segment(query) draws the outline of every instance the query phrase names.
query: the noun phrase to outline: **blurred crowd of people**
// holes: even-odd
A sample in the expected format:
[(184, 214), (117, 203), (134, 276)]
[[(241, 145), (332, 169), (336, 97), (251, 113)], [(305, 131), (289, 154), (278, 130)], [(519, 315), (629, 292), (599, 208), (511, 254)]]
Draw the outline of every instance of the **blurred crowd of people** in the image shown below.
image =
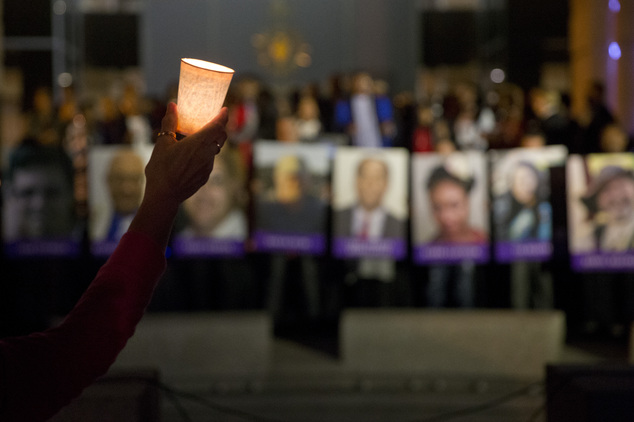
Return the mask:
[[(565, 145), (571, 154), (585, 154), (599, 152), (621, 152), (630, 150), (630, 138), (605, 102), (605, 89), (601, 82), (593, 82), (588, 88), (585, 111), (573, 117), (570, 110), (571, 98), (565, 93), (540, 87), (526, 90), (509, 83), (498, 84), (485, 90), (471, 82), (458, 82), (441, 92), (391, 92), (388, 83), (365, 72), (333, 74), (328, 80), (311, 83), (281, 93), (256, 76), (237, 75), (225, 100), (231, 115), (229, 142), (237, 147), (262, 139), (289, 142), (315, 142), (325, 134), (344, 134), (351, 145), (379, 147), (384, 146), (404, 147), (413, 152), (504, 149), (536, 144)], [(73, 133), (82, 128), (89, 145), (130, 144), (152, 143), (152, 131), (158, 127), (167, 101), (176, 99), (176, 87), (170, 87), (163, 98), (151, 98), (144, 95), (138, 84), (131, 82), (123, 85), (115, 94), (88, 99), (71, 86), (63, 89), (59, 101), (54, 101), (50, 87), (41, 87), (36, 90), (25, 106), (26, 138), (48, 145), (60, 145), (72, 150)]]
[[(444, 92), (391, 92), (388, 84), (366, 72), (332, 75), (328, 80), (307, 84), (283, 93), (252, 75), (237, 75), (226, 98), (229, 115), (227, 148), (235, 157), (220, 160), (205, 190), (214, 195), (218, 186), (229, 183), (226, 177), (243, 173), (231, 169), (246, 168), (247, 175), (232, 178), (233, 193), (224, 201), (246, 203), (236, 182), (253, 191), (251, 176), (254, 144), (264, 139), (285, 143), (318, 143), (327, 140), (336, 144), (375, 148), (402, 147), (413, 153), (496, 150), (564, 144), (571, 154), (631, 151), (630, 137), (606, 104), (604, 86), (596, 81), (588, 89), (585, 114), (573, 116), (570, 110), (570, 98), (564, 93), (540, 87), (528, 90), (506, 83), (484, 90), (472, 82), (456, 83)], [(362, 269), (367, 262), (327, 262), (291, 256), (269, 260), (265, 256), (257, 255), (241, 259), (176, 261), (164, 287), (159, 287), (154, 306), (156, 310), (184, 310), (218, 308), (244, 308), (266, 306), (267, 281), (256, 275), (273, 272), (287, 279), (297, 277), (303, 280), (323, 280), (307, 287), (307, 307), (293, 305), (300, 314), (307, 309), (310, 317), (335, 315), (342, 306), (495, 306), (501, 303), (510, 306), (526, 307), (509, 298), (508, 302), (484, 299), (475, 292), (476, 268), (472, 261), (450, 266), (433, 266), (421, 277), (420, 270), (388, 262), (389, 284), (381, 277), (366, 277), (365, 283), (358, 283), (359, 272), (350, 277), (351, 271)], [(114, 145), (148, 146), (152, 144), (168, 101), (176, 101), (176, 88), (170, 87), (163, 98), (148, 98), (135, 83), (127, 83), (115, 95), (87, 98), (72, 87), (63, 88), (59, 102), (54, 101), (51, 90), (47, 86), (36, 90), (24, 113), (25, 133), (22, 145), (43, 145), (66, 151), (76, 171), (73, 186), (78, 216), (88, 219), (87, 152), (91, 146)], [(511, 279), (523, 279), (532, 271), (547, 291), (543, 304), (533, 307), (555, 307), (552, 277), (540, 266), (523, 264), (510, 268)], [(184, 233), (211, 232), (215, 229), (212, 213), (198, 212), (201, 217), (195, 226), (187, 227)], [(297, 286), (286, 286), (279, 279), (268, 282), (277, 285), (276, 297), (268, 300), (273, 312), (280, 313), (282, 289), (296, 295)], [(202, 199), (195, 197), (185, 205), (193, 216), (206, 205)], [(425, 279), (429, 288), (411, 287), (419, 279)], [(424, 300), (412, 300), (412, 291), (418, 289)], [(458, 281), (454, 288), (446, 286), (450, 278)]]

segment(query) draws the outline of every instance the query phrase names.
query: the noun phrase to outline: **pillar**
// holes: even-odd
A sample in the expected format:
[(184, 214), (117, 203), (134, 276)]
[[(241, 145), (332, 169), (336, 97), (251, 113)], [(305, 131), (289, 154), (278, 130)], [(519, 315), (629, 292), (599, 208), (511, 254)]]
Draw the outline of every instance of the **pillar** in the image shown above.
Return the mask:
[[(569, 25), (571, 80), (572, 112), (574, 117), (582, 116), (584, 111), (586, 92), (590, 82), (594, 80), (602, 81), (606, 88), (606, 103), (622, 125), (630, 134), (634, 134), (634, 31), (630, 20), (634, 14), (634, 2), (627, 0), (614, 1), (613, 4), (620, 4), (620, 10), (610, 8), (610, 2), (606, 0), (570, 0), (570, 16)], [(608, 50), (611, 42), (618, 42), (621, 50), (621, 58), (611, 58)]]
[(634, 16), (634, 2), (630, 0), (621, 0), (620, 3), (621, 10), (617, 13), (617, 35), (616, 39), (620, 46), (621, 53), (621, 57), (618, 61), (617, 113), (622, 125), (630, 135), (634, 135), (634, 25), (632, 25), (632, 19)]

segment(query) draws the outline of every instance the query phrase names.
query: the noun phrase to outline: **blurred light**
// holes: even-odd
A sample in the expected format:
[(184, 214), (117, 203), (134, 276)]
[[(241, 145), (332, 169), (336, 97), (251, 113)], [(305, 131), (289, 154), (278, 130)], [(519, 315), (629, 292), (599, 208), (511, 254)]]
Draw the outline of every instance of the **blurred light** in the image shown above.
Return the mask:
[(67, 72), (63, 72), (65, 73), (60, 73), (58, 76), (57, 81), (60, 87), (65, 88), (66, 88), (72, 85), (73, 79), (72, 75)]
[(67, 12), (67, 7), (66, 2), (62, 0), (57, 0), (53, 5), (53, 12), (57, 15), (63, 15)]
[(620, 1), (618, 0), (610, 0), (609, 3), (609, 9), (613, 12), (619, 12), (621, 8)]
[(490, 76), (491, 80), (495, 83), (500, 83), (504, 82), (505, 78), (505, 73), (502, 69), (496, 68), (491, 71)]
[(614, 42), (610, 43), (608, 51), (610, 58), (616, 60), (620, 59), (621, 55), (621, 50), (619, 45), (617, 42)]

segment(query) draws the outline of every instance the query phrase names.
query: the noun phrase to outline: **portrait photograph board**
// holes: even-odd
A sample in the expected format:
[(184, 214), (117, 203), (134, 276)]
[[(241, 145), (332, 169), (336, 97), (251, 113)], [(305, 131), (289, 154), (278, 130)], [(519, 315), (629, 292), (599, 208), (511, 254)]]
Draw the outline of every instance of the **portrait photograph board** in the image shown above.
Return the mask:
[(153, 145), (139, 145), (135, 146), (121, 145), (100, 145), (90, 147), (88, 154), (88, 200), (89, 214), (88, 231), (91, 253), (96, 256), (108, 256), (113, 252), (121, 237), (126, 231), (140, 204), (143, 195), (145, 184), (145, 177), (144, 170), (153, 149)]
[(367, 148), (346, 146), (336, 148), (333, 167), (333, 184), (332, 249), (334, 257), (341, 258), (380, 257), (402, 259), (407, 255), (408, 183), (409, 153), (405, 148)]
[(70, 156), (61, 148), (39, 144), (33, 141), (20, 143), (10, 147), (3, 148), (4, 155), (2, 169), (3, 176), (2, 193), (2, 234), (3, 252), (9, 258), (31, 257), (74, 257), (80, 254), (85, 224), (78, 216), (75, 189), (76, 170)]
[(411, 182), (412, 196), (412, 246), (413, 262), (420, 265), (435, 264), (449, 264), (467, 261), (484, 264), (490, 260), (490, 236), (488, 199), (487, 158), (485, 153), (478, 151), (453, 152), (448, 155), (433, 153), (417, 153), (412, 156)]
[(602, 154), (570, 155), (566, 167), (569, 246), (572, 270), (582, 272), (605, 271), (621, 272), (634, 270), (634, 153), (604, 153)]
[(548, 261), (553, 255), (553, 213), (551, 197), (550, 169), (555, 166), (564, 166), (568, 152), (564, 146), (553, 145), (537, 148), (518, 148), (510, 150), (498, 150), (489, 152), (491, 180), (492, 216), (493, 226), (494, 252), (496, 261), (505, 263), (517, 261)]
[(330, 171), (332, 151), (329, 144), (303, 144), (262, 140), (254, 143), (253, 154), (254, 175), (251, 184), (253, 192), (254, 210), (253, 233), (252, 237), (255, 250), (263, 252), (286, 252), (307, 255), (321, 255), (327, 250), (327, 221)]
[(238, 150), (226, 145), (214, 160), (214, 167), (207, 183), (182, 204), (175, 226), (171, 244), (173, 257), (239, 257), (245, 255), (245, 242), (248, 236), (248, 228), (247, 207), (248, 203), (247, 176), (247, 168)]

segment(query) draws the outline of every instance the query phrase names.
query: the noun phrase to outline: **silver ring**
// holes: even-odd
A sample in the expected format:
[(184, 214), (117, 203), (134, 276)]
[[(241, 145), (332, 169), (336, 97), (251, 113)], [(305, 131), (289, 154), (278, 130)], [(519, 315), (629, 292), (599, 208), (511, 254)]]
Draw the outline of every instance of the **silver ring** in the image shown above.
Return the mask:
[(171, 137), (175, 140), (177, 139), (176, 133), (171, 131), (162, 131), (157, 134), (157, 138), (162, 136), (167, 135)]

